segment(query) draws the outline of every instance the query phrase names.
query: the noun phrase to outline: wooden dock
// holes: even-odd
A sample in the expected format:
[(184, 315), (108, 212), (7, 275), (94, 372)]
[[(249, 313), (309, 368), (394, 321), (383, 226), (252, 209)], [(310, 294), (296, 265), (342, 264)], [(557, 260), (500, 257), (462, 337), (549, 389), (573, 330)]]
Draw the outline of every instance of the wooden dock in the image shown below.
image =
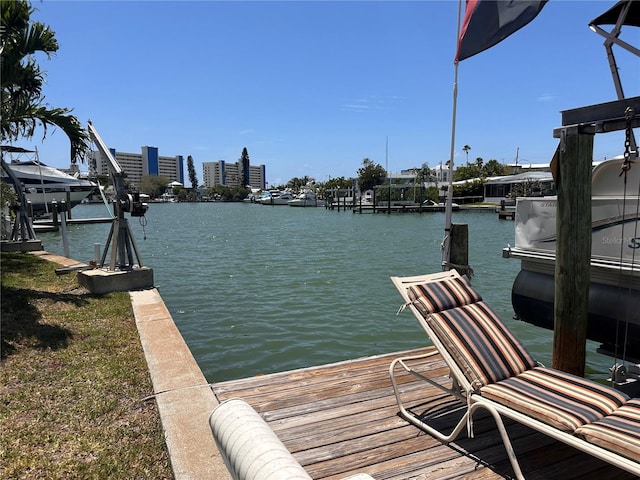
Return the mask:
[[(367, 204), (361, 205), (357, 204), (353, 209), (354, 213), (420, 213), (430, 211), (437, 211), (435, 210), (431, 210), (427, 207), (417, 204), (401, 204), (388, 206), (387, 204), (382, 206), (378, 205)], [(443, 207), (442, 211), (444, 211)]]
[[(447, 447), (400, 417), (388, 374), (389, 364), (393, 358), (428, 351), (429, 347), (418, 351), (394, 353), (333, 364), (212, 384), (213, 392), (219, 400), (240, 397), (252, 405), (265, 419), (281, 440), (314, 479), (337, 480), (362, 471), (379, 480), (416, 480), (460, 478), (471, 479), (493, 479), (512, 478), (513, 472), (492, 418), (479, 415), (474, 418), (475, 439), (464, 436)], [(630, 479), (634, 476), (518, 424), (510, 423), (507, 427), (524, 473), (528, 479)], [(432, 414), (432, 421), (445, 429), (454, 425), (460, 414), (460, 404), (438, 390), (406, 373), (399, 378), (403, 389), (403, 398), (416, 402), (414, 408), (428, 409)], [(446, 382), (448, 371), (440, 356), (436, 355), (420, 361), (420, 367), (430, 378)]]
[(508, 219), (515, 220), (515, 207), (513, 208), (509, 208), (509, 207), (505, 209), (495, 209), (498, 214), (498, 218), (501, 219)]
[[(60, 227), (61, 220), (57, 219), (46, 219), (34, 220), (33, 223), (34, 230), (38, 232), (42, 232), (57, 231)], [(87, 224), (108, 223), (113, 222), (114, 218), (110, 217), (100, 217), (96, 218), (92, 218), (66, 219), (67, 225), (80, 225)]]

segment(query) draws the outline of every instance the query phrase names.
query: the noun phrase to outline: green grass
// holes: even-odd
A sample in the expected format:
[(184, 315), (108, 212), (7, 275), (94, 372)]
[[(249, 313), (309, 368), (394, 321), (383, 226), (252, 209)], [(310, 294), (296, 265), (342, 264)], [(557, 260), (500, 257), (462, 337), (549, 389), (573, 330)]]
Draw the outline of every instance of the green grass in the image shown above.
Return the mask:
[(4, 254), (0, 256), (1, 280), (1, 308), (0, 479), (115, 478), (158, 479), (173, 478), (147, 367), (134, 320), (129, 295), (125, 293), (94, 295), (78, 285), (75, 275), (56, 276), (56, 265), (25, 253)]

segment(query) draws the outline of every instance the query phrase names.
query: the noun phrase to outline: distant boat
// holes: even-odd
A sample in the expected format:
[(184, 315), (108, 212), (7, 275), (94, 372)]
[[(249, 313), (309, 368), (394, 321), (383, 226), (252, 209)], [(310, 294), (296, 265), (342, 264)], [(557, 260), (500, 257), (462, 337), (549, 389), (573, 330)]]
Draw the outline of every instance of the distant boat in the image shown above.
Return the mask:
[(282, 193), (280, 190), (270, 190), (266, 191), (256, 192), (253, 196), (253, 198), (251, 198), (251, 194), (247, 198), (243, 199), (243, 201), (247, 201), (255, 203), (261, 204), (263, 199), (270, 198), (272, 194), (279, 195)]
[(312, 207), (325, 206), (325, 201), (321, 199), (318, 199), (317, 195), (313, 192), (309, 191), (304, 191), (299, 194), (293, 199), (288, 202), (288, 205), (294, 207)]
[[(98, 187), (95, 183), (85, 179), (77, 178), (40, 162), (38, 156), (37, 150), (27, 150), (19, 147), (7, 146), (1, 146), (1, 152), (6, 164), (21, 183), (27, 201), (31, 203), (34, 214), (41, 214), (49, 211), (53, 201), (60, 202), (69, 201), (72, 207), (76, 206)], [(9, 176), (2, 170), (2, 180), (11, 184)]]
[(176, 203), (178, 202), (178, 198), (175, 194), (167, 192), (165, 192), (159, 197), (160, 203)]
[(260, 196), (259, 201), (262, 205), (287, 205), (289, 201), (294, 199), (294, 196), (290, 193), (277, 190), (272, 190)]
[[(421, 210), (426, 211), (433, 211), (444, 212), (446, 208), (446, 203), (436, 203), (435, 201), (428, 199), (423, 202)], [(457, 203), (452, 203), (452, 211), (458, 211), (460, 208)]]

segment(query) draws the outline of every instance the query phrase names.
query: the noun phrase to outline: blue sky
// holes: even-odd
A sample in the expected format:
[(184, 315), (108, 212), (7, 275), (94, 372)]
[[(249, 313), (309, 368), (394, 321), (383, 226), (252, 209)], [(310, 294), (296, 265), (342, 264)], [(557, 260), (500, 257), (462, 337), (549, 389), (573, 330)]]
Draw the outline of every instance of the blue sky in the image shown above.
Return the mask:
[[(394, 172), (426, 163), (433, 167), (449, 159), (458, 1), (278, 1), (76, 1), (34, 0), (33, 18), (53, 28), (61, 48), (50, 60), (39, 56), (40, 67), (47, 72), (44, 101), (54, 107), (69, 107), (84, 125), (90, 118), (109, 147), (138, 154), (143, 145), (157, 146), (161, 156), (192, 155), (202, 184), (202, 161), (237, 161), (246, 146), (252, 165), (266, 164), (267, 182), (276, 185), (295, 177), (311, 176), (320, 181), (339, 176), (354, 177), (366, 157)], [(588, 29), (588, 23), (616, 2), (551, 0), (534, 21), (498, 45), (459, 64), (455, 164), (466, 161), (462, 146), (470, 145), (469, 158), (513, 163), (518, 150), (520, 163), (548, 163), (558, 143), (552, 129), (561, 126), (561, 111), (616, 99), (602, 38)], [(62, 131), (49, 131), (43, 143), (40, 134), (22, 146), (37, 146), (42, 162), (61, 168), (69, 165), (69, 145)], [(640, 95), (640, 61), (619, 48), (616, 52), (626, 96)], [(620, 132), (595, 136), (594, 159), (621, 154), (624, 140)], [(639, 29), (630, 29), (621, 37), (637, 46), (640, 42)]]

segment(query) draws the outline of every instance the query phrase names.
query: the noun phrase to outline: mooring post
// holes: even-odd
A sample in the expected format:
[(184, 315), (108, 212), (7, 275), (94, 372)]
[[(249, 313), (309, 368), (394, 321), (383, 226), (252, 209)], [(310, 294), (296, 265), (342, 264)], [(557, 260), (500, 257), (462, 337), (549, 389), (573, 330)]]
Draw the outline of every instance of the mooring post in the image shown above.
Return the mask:
[(59, 210), (61, 214), (60, 219), (61, 231), (63, 243), (63, 250), (65, 258), (70, 258), (69, 244), (68, 240), (67, 223), (67, 210), (68, 206), (65, 201), (62, 201), (59, 206)]
[(71, 193), (72, 192), (68, 191), (66, 193), (66, 205), (68, 206), (67, 211), (65, 214), (67, 215), (67, 219), (71, 220), (72, 219), (71, 206), (72, 206), (71, 199)]
[(468, 224), (451, 224), (450, 243), (450, 255), (449, 262), (461, 275), (465, 275), (467, 273), (469, 264), (468, 257)]
[(554, 334), (552, 367), (560, 370), (582, 376), (584, 375), (590, 277), (590, 266), (592, 235), (591, 230), (591, 181), (593, 150), (593, 134), (571, 134), (565, 136), (560, 150), (556, 182), (557, 191), (555, 284), (554, 311)]
[(51, 204), (52, 212), (52, 220), (53, 226), (57, 229), (59, 225), (58, 210), (58, 205), (56, 200), (53, 200)]

